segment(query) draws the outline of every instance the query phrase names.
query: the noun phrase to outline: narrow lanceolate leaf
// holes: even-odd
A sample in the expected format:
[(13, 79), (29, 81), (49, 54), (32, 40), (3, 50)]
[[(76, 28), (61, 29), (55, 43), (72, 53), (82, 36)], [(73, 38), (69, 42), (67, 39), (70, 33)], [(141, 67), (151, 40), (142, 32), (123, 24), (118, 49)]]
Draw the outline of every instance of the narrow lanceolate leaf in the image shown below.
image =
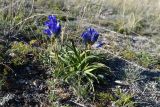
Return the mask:
[(78, 50), (75, 45), (73, 41), (71, 39), (72, 45), (72, 46), (67, 45), (68, 48), (73, 52), (74, 52), (74, 54), (79, 60), (80, 58), (80, 56)]
[(73, 63), (78, 62), (78, 58), (71, 54), (68, 54), (68, 60), (69, 60)]
[(97, 56), (91, 55), (92, 56), (88, 56), (83, 59), (78, 66), (78, 68), (82, 66), (84, 63), (89, 63), (87, 61), (91, 60), (92, 59), (99, 58)]
[(89, 73), (99, 68), (100, 67), (91, 67), (93, 68), (86, 69), (85, 68), (84, 73), (88, 74)]
[(86, 50), (84, 51), (83, 51), (80, 55), (81, 58), (86, 57), (84, 56), (90, 52), (90, 50)]
[(98, 81), (98, 78), (92, 73), (86, 71), (86, 75), (87, 74), (94, 78)]
[(107, 66), (101, 63), (94, 63), (94, 64), (87, 66), (84, 70), (92, 68), (98, 68), (96, 69), (101, 68), (107, 68)]
[(58, 56), (61, 61), (63, 61), (63, 63), (67, 65), (68, 64), (70, 63), (68, 59), (67, 61), (67, 59), (62, 57), (63, 56), (58, 55), (60, 56)]

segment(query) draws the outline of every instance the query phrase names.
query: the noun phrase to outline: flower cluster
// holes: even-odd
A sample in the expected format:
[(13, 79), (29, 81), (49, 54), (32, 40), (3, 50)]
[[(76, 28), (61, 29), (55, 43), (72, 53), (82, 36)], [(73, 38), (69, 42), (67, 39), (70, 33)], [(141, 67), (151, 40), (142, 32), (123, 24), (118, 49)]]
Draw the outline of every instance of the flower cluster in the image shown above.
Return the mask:
[(45, 23), (45, 25), (47, 28), (43, 31), (45, 35), (46, 34), (50, 37), (54, 37), (52, 36), (56, 37), (60, 34), (61, 30), (61, 26), (59, 21), (57, 20), (56, 16), (50, 15), (49, 14), (48, 19)]
[[(45, 35), (46, 34), (50, 37), (58, 37), (61, 32), (61, 26), (59, 20), (57, 20), (56, 16), (52, 15), (50, 15), (49, 14), (48, 19), (45, 23), (45, 25), (47, 28), (43, 31)], [(99, 33), (93, 28), (90, 27), (88, 28), (83, 32), (81, 36), (85, 45), (93, 45), (97, 40), (99, 36)], [(98, 42), (97, 46), (96, 47), (98, 48), (102, 46), (103, 45), (105, 44), (101, 42)]]
[(83, 40), (83, 41), (85, 44), (89, 44), (93, 45), (97, 40), (99, 36), (99, 34), (95, 29), (91, 28), (87, 28), (86, 31), (83, 32), (81, 36)]

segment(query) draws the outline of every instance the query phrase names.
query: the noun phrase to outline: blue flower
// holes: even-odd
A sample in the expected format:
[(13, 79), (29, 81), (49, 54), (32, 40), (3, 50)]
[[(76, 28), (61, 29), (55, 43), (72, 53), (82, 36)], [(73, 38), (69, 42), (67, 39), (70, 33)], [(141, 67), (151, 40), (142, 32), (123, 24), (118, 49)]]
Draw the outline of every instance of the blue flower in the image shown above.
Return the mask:
[(86, 31), (83, 32), (81, 36), (83, 40), (84, 43), (87, 44), (91, 44), (91, 45), (95, 43), (97, 40), (99, 36), (99, 34), (95, 29), (91, 28), (87, 28)]
[(56, 16), (50, 15), (48, 17), (48, 20), (44, 23), (47, 28), (44, 30), (43, 29), (44, 34), (49, 35), (47, 36), (52, 37), (54, 34), (56, 38), (60, 33), (61, 31), (61, 26), (59, 21), (57, 20)]
[(96, 45), (96, 48), (101, 48), (105, 43), (101, 41), (98, 41)]

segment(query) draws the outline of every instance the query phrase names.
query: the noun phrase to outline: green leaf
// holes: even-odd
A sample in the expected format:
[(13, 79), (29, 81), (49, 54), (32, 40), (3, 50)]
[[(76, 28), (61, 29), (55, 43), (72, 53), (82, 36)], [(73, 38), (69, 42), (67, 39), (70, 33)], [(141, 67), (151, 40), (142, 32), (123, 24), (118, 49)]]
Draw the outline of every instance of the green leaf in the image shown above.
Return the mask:
[(90, 62), (88, 61), (94, 58), (97, 58), (97, 56), (92, 55), (90, 56), (85, 57), (79, 64), (78, 67), (79, 69), (82, 65), (82, 64), (86, 63), (86, 64)]
[(58, 55), (60, 56), (58, 56), (61, 61), (63, 61), (63, 63), (67, 65), (68, 64), (70, 63), (68, 59), (67, 61), (67, 59), (62, 57), (63, 56)]
[(101, 68), (107, 68), (107, 66), (103, 64), (99, 63), (95, 63), (86, 67), (85, 68), (84, 70), (94, 68), (98, 68), (96, 69)]
[(84, 72), (92, 77), (93, 77), (97, 80), (98, 80), (96, 76), (92, 73), (90, 72), (92, 71), (96, 69), (97, 68), (92, 68), (94, 69), (89, 69), (84, 71)]

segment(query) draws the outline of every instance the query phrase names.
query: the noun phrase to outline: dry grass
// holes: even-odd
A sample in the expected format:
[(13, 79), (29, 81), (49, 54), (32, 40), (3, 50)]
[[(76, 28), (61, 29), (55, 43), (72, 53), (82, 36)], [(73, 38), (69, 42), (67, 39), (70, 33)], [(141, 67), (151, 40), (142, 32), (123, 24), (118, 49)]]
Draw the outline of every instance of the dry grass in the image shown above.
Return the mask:
[[(58, 0), (53, 0), (54, 2), (62, 4), (62, 8), (67, 10), (67, 14), (68, 14), (79, 19), (79, 20), (83, 19), (88, 19), (89, 22), (94, 22), (99, 21), (97, 22), (106, 25), (110, 24), (113, 25), (113, 30), (115, 30), (122, 33), (125, 31), (130, 33), (131, 32), (138, 33), (136, 34), (143, 35), (147, 35), (151, 36), (159, 34), (160, 28), (160, 1), (158, 0), (64, 0), (56, 1)], [(100, 17), (104, 15), (102, 14), (107, 14), (101, 19)], [(39, 1), (44, 2), (43, 0), (38, 1), (41, 2)], [(54, 12), (54, 10), (51, 11)]]
[[(56, 14), (63, 14), (67, 16), (70, 16), (78, 18), (79, 20), (83, 19), (88, 19), (89, 22), (93, 22), (98, 21), (98, 23), (101, 23), (107, 26), (108, 24), (113, 25), (112, 30), (115, 30), (122, 33), (125, 31), (130, 33), (131, 32), (137, 33), (141, 35), (150, 35), (150, 36), (159, 34), (160, 28), (160, 1), (158, 0), (51, 0), (48, 1), (44, 0), (31, 0), (27, 1), (25, 0), (19, 1), (10, 0), (13, 2), (5, 1), (7, 3), (5, 4), (10, 3), (8, 5), (1, 7), (0, 10), (3, 13), (8, 7), (8, 10), (12, 9), (11, 5), (14, 6), (18, 6), (19, 10), (16, 10), (20, 12), (21, 10), (24, 12), (27, 10), (22, 7), (26, 7), (31, 12), (27, 14), (30, 16), (31, 14), (35, 14), (35, 12), (33, 9), (36, 5), (36, 12), (39, 12), (49, 14), (51, 13)], [(1, 1), (0, 3), (4, 5), (4, 0), (3, 2)], [(18, 1), (19, 5), (15, 5)], [(61, 11), (65, 10), (65, 12)], [(103, 18), (99, 17), (103, 16)]]
[(159, 28), (160, 18), (160, 3), (159, 5), (160, 1), (158, 0), (110, 0), (105, 3), (109, 6), (113, 7), (117, 9), (119, 14), (123, 16), (124, 18), (127, 17), (126, 20), (122, 20), (124, 21), (122, 25), (120, 26), (125, 27), (125, 26), (131, 28), (137, 27), (136, 26), (137, 24), (142, 21), (146, 21), (145, 22), (148, 26), (149, 24), (149, 28), (146, 29), (152, 29), (150, 31), (153, 32), (154, 31), (151, 31), (152, 30), (156, 30), (158, 26)]

